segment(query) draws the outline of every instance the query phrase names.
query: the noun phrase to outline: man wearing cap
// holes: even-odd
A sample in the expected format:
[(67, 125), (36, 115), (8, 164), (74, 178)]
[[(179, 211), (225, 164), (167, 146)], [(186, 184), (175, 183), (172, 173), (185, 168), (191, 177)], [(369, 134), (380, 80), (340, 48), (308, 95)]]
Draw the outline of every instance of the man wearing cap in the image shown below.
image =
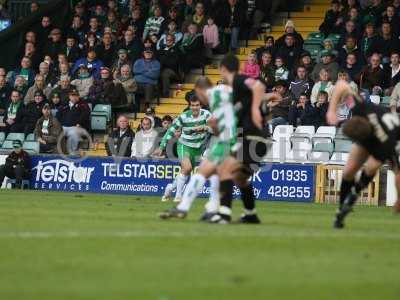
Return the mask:
[(114, 76), (115, 77), (119, 75), (121, 71), (121, 67), (126, 64), (132, 66), (132, 62), (129, 60), (128, 56), (128, 52), (126, 49), (122, 48), (118, 50), (118, 57), (114, 62), (111, 68), (111, 70)]
[(321, 62), (315, 65), (315, 66), (311, 74), (311, 79), (316, 83), (319, 79), (319, 74), (321, 70), (322, 69), (326, 69), (329, 75), (329, 77), (332, 81), (336, 81), (339, 68), (339, 67), (338, 63), (333, 60), (333, 55), (331, 51), (329, 50), (325, 50), (321, 51)]
[(143, 53), (143, 58), (136, 61), (133, 68), (134, 78), (138, 85), (138, 93), (144, 94), (145, 102), (151, 103), (154, 98), (154, 92), (157, 85), (160, 74), (160, 64), (158, 60), (154, 59), (154, 54), (152, 48), (146, 48)]
[(51, 91), (51, 87), (45, 85), (45, 80), (43, 76), (44, 75), (37, 74), (35, 77), (34, 85), (29, 88), (24, 98), (24, 103), (27, 104), (34, 101), (34, 97), (35, 93), (40, 91), (41, 92), (47, 97), (50, 95)]
[(63, 130), (59, 122), (56, 118), (51, 115), (51, 106), (47, 103), (42, 106), (42, 117), (37, 121), (34, 132), (35, 136), (40, 144), (40, 153), (52, 153), (56, 152), (57, 143), (60, 136)]
[(17, 181), (13, 187), (17, 188), (21, 188), (22, 180), (25, 179), (29, 179), (30, 173), (30, 159), (29, 154), (22, 149), (22, 141), (18, 140), (13, 141), (13, 146), (14, 150), (10, 153), (6, 159), (5, 164), (0, 166), (0, 188), (6, 176)]
[(89, 92), (90, 89), (93, 84), (94, 80), (92, 75), (90, 74), (88, 69), (86, 65), (82, 64), (81, 63), (78, 70), (78, 74), (77, 78), (71, 81), (71, 84), (76, 87), (81, 98), (83, 99), (87, 99)]
[(87, 56), (83, 58), (78, 59), (75, 63), (71, 71), (72, 74), (75, 74), (79, 68), (79, 66), (83, 64), (87, 66), (89, 70), (94, 77), (94, 78), (99, 79), (100, 77), (100, 68), (103, 67), (103, 62), (96, 57), (96, 53), (94, 49), (95, 48), (89, 48), (88, 51)]
[(87, 134), (87, 130), (89, 127), (90, 110), (88, 106), (85, 102), (80, 99), (78, 91), (76, 89), (72, 89), (69, 93), (69, 102), (61, 108), (58, 112), (56, 117), (60, 122), (63, 128), (64, 134), (67, 139), (67, 150), (69, 154), (75, 154), (78, 149), (79, 144), (82, 135)]

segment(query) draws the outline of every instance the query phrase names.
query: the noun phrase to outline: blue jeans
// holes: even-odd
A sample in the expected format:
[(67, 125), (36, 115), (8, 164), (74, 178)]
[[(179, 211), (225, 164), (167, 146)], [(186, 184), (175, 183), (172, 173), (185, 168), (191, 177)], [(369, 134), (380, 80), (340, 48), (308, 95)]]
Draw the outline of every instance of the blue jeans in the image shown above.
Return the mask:
[(272, 127), (272, 131), (273, 133), (274, 128), (279, 125), (287, 125), (288, 123), (288, 122), (285, 118), (281, 117), (277, 117), (272, 119), (271, 120), (270, 122)]
[(230, 49), (231, 49), (235, 50), (239, 48), (239, 36), (240, 28), (238, 27), (233, 27), (231, 30), (231, 34)]

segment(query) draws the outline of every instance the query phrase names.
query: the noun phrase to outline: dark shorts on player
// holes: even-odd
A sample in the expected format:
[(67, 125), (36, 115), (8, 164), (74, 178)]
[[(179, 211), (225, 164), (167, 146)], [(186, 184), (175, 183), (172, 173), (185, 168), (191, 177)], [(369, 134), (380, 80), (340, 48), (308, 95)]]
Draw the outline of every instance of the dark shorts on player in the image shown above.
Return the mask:
[(370, 139), (367, 141), (357, 141), (356, 143), (358, 144), (367, 150), (369, 154), (375, 158), (383, 163), (387, 162), (391, 164), (393, 168), (398, 169), (400, 169), (400, 163), (399, 156), (400, 154), (396, 151), (394, 146), (392, 149), (386, 149), (385, 147), (378, 145), (380, 144), (376, 141)]

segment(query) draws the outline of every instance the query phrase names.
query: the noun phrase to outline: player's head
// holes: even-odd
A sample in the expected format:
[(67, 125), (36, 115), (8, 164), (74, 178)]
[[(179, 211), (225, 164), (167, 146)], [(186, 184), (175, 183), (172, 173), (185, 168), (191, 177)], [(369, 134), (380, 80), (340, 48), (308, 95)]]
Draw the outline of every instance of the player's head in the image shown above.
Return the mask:
[(190, 109), (192, 112), (193, 116), (195, 116), (195, 117), (199, 115), (201, 107), (201, 103), (199, 98), (196, 96), (192, 97), (191, 97), (189, 101)]
[(239, 66), (240, 64), (238, 59), (235, 55), (231, 54), (227, 54), (222, 60), (220, 64), (220, 71), (224, 81), (228, 82), (231, 86), (233, 80), (233, 76), (239, 71)]
[(212, 87), (212, 83), (211, 82), (208, 78), (204, 76), (200, 76), (197, 80), (194, 88), (197, 99), (204, 105), (208, 105), (207, 90), (211, 88)]
[(344, 123), (343, 128), (343, 133), (351, 139), (355, 141), (361, 141), (367, 139), (370, 135), (371, 134), (373, 129), (372, 126), (367, 119), (362, 117), (356, 116), (354, 116), (349, 120)]

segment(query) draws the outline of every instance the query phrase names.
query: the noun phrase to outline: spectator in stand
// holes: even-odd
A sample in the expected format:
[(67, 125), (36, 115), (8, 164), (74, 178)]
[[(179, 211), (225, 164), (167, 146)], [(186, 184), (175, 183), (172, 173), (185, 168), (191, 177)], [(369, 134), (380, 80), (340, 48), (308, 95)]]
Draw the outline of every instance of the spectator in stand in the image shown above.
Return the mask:
[(27, 104), (34, 101), (34, 98), (37, 92), (39, 91), (44, 94), (45, 97), (48, 98), (52, 90), (51, 87), (45, 85), (45, 81), (43, 76), (39, 74), (35, 76), (34, 86), (33, 84), (28, 90), (24, 98), (24, 103)]
[(35, 73), (31, 67), (31, 62), (30, 58), (24, 56), (21, 60), (20, 67), (18, 67), (14, 70), (11, 72), (9, 80), (8, 80), (11, 85), (14, 85), (16, 77), (16, 76), (20, 75), (24, 78), (29, 88), (34, 82)]
[(187, 28), (191, 23), (195, 23), (198, 27), (199, 32), (202, 32), (204, 27), (207, 23), (207, 16), (206, 18), (205, 13), (204, 4), (201, 2), (197, 2), (195, 6), (195, 10), (194, 14), (187, 18), (183, 25), (182, 31), (185, 32)]
[(107, 33), (104, 33), (102, 40), (101, 44), (100, 42), (95, 48), (97, 58), (103, 62), (103, 65), (110, 68), (113, 62), (115, 55), (116, 51), (115, 47), (112, 42), (112, 38), (111, 34)]
[(398, 52), (392, 52), (390, 58), (390, 65), (388, 65), (384, 66), (384, 71), (387, 76), (388, 87), (389, 89), (386, 94), (390, 94), (395, 85), (399, 82), (400, 82), (400, 53)]
[(360, 49), (363, 55), (363, 61), (367, 61), (367, 58), (370, 56), (371, 52), (371, 45), (376, 44), (376, 39), (377, 41), (378, 37), (375, 33), (374, 23), (367, 23), (365, 27), (363, 36), (358, 44), (360, 45)]
[(31, 167), (29, 154), (22, 149), (22, 142), (16, 139), (13, 143), (13, 151), (8, 155), (6, 159), (5, 164), (0, 166), (0, 188), (6, 176), (17, 181), (11, 187), (19, 189), (22, 187), (22, 180), (27, 179), (25, 180), (29, 180)]
[(159, 50), (165, 48), (165, 47), (167, 43), (166, 38), (167, 40), (168, 35), (173, 35), (174, 37), (174, 45), (178, 44), (181, 40), (182, 40), (183, 36), (182, 32), (178, 31), (177, 30), (177, 23), (176, 25), (175, 21), (170, 21), (168, 24), (168, 28), (166, 32), (162, 34), (160, 38), (156, 44), (156, 49)]
[(132, 144), (135, 138), (135, 133), (131, 129), (129, 125), (129, 119), (124, 115), (120, 115), (117, 120), (117, 128), (113, 130), (106, 143), (106, 149), (108, 156), (112, 156), (129, 157), (131, 156), (131, 152)]
[(297, 70), (297, 67), (300, 66), (304, 67), (306, 69), (309, 79), (311, 80), (310, 76), (315, 66), (315, 65), (311, 57), (311, 54), (307, 51), (303, 51), (300, 56), (298, 64), (294, 69), (295, 70)]
[(381, 0), (373, 0), (369, 3), (370, 5), (364, 11), (366, 18), (370, 18), (371, 21), (378, 26), (382, 23), (382, 17), (385, 10), (385, 7)]
[(343, 25), (343, 17), (340, 10), (340, 2), (337, 0), (332, 0), (331, 3), (331, 9), (326, 12), (324, 20), (322, 24), (320, 25), (319, 30), (321, 32), (327, 37), (329, 34), (334, 33), (340, 33)]
[(318, 94), (320, 91), (324, 91), (328, 93), (328, 100), (329, 100), (331, 96), (333, 91), (333, 87), (334, 87), (329, 75), (328, 71), (325, 69), (321, 69), (319, 75), (319, 79), (314, 85), (311, 92), (311, 96), (310, 98), (312, 105), (313, 103), (314, 106), (318, 99)]
[(280, 80), (275, 83), (275, 90), (281, 97), (281, 99), (268, 102), (268, 106), (270, 109), (272, 117), (270, 123), (273, 129), (278, 125), (284, 125), (288, 124), (289, 106), (293, 103), (293, 99), (291, 94), (288, 90), (287, 82), (283, 80)]
[(136, 61), (133, 68), (134, 78), (138, 85), (138, 93), (144, 94), (145, 102), (151, 103), (154, 99), (155, 90), (156, 90), (160, 74), (160, 65), (159, 61), (154, 58), (154, 54), (152, 48), (146, 48), (143, 53), (143, 58)]
[(202, 34), (198, 32), (197, 24), (193, 23), (188, 26), (188, 32), (184, 36), (180, 45), (179, 48), (182, 54), (181, 66), (183, 71), (185, 75), (189, 73), (192, 68), (198, 67), (202, 67), (205, 63), (205, 58), (203, 54), (204, 50), (204, 42)]
[(393, 89), (392, 94), (391, 92), (390, 108), (392, 112), (400, 112), (400, 82), (398, 83), (397, 83)]
[(68, 30), (67, 32), (69, 37), (74, 37), (79, 48), (79, 49), (83, 49), (85, 40), (85, 30), (84, 23), (79, 15), (74, 15), (71, 26)]
[(47, 62), (41, 62), (39, 66), (39, 71), (38, 75), (40, 75), (43, 77), (44, 81), (44, 85), (48, 87), (51, 87), (55, 85), (57, 81), (55, 74), (51, 73), (50, 72), (49, 66)]
[(36, 46), (34, 43), (30, 42), (26, 42), (25, 44), (25, 48), (21, 59), (24, 57), (28, 57), (31, 61), (32, 69), (37, 69), (41, 61), (41, 56), (39, 52), (38, 50), (37, 52)]
[(315, 104), (316, 120), (316, 125), (317, 127), (322, 126), (326, 126), (327, 124), (326, 120), (326, 116), (328, 109), (329, 104), (328, 101), (328, 97), (329, 97), (328, 93), (324, 91), (320, 91), (318, 94), (317, 101)]
[[(327, 38), (323, 40), (323, 50), (331, 51), (333, 59), (336, 59), (338, 56), (338, 51), (334, 48), (334, 44), (332, 40), (333, 39)], [(321, 50), (318, 54), (316, 61), (318, 63), (320, 63), (322, 60), (321, 55), (322, 51)]]
[(331, 80), (336, 81), (338, 72), (339, 66), (333, 59), (333, 55), (331, 51), (323, 50), (321, 53), (321, 62), (315, 65), (315, 66), (311, 74), (311, 79), (315, 82), (319, 80), (319, 76), (321, 69), (325, 69), (328, 73)]
[(182, 20), (181, 16), (178, 14), (178, 10), (177, 7), (173, 6), (168, 10), (168, 15), (165, 21), (164, 20), (164, 24), (168, 24), (172, 21), (176, 23), (177, 28), (182, 28)]
[(382, 58), (381, 60), (383, 64), (386, 64), (390, 62), (390, 53), (394, 51), (398, 51), (400, 48), (399, 39), (393, 36), (390, 23), (383, 23), (381, 27), (381, 35), (378, 36), (371, 45), (369, 51), (370, 49), (370, 53), (377, 53), (381, 54)]
[(98, 22), (98, 27), (101, 28), (103, 27), (104, 23), (105, 23), (107, 18), (106, 17), (106, 12), (102, 5), (98, 4), (97, 4), (92, 11), (91, 16), (92, 18), (96, 18)]
[(14, 86), (13, 88), (18, 91), (21, 95), (22, 98), (24, 98), (26, 93), (28, 89), (27, 83), (26, 82), (23, 76), (19, 75), (17, 75), (15, 81)]
[(261, 29), (262, 21), (266, 19), (267, 16), (269, 16), (269, 1), (261, 0), (255, 0), (254, 6), (255, 6), (253, 17), (253, 25), (251, 37), (253, 38), (257, 38), (258, 34), (259, 34)]
[(181, 13), (183, 16), (184, 21), (186, 21), (190, 19), (191, 18), (195, 11), (195, 4), (193, 0), (185, 0), (183, 4), (181, 4)]
[(358, 77), (358, 76), (361, 71), (361, 67), (357, 60), (356, 54), (350, 53), (347, 56), (346, 61), (344, 65), (342, 65), (343, 70), (350, 76), (351, 80), (355, 81)]
[(144, 159), (149, 158), (156, 148), (157, 146), (157, 140), (158, 132), (154, 128), (154, 122), (153, 118), (149, 116), (145, 116), (141, 122), (141, 129), (136, 133), (135, 138), (132, 144), (131, 153), (131, 157), (139, 159)]
[(27, 103), (23, 108), (21, 112), (21, 121), (12, 128), (11, 132), (22, 132), (26, 135), (33, 133), (36, 124), (38, 120), (42, 115), (42, 110), (43, 106), (47, 103), (45, 96), (42, 91), (36, 91), (34, 95), (34, 101)]
[[(102, 33), (101, 26), (99, 23), (98, 19), (95, 17), (91, 17), (89, 23), (89, 28), (86, 34), (86, 38), (91, 34), (96, 37), (97, 40), (100, 40), (102, 37)], [(92, 47), (96, 45), (90, 45)]]
[[(230, 36), (229, 49), (234, 52), (239, 48), (239, 38), (240, 28), (246, 23), (247, 2), (243, 1), (233, 0), (229, 0), (221, 2), (219, 9), (216, 13), (217, 19), (217, 24), (219, 28), (221, 28), (224, 33), (224, 39), (228, 41)], [(228, 48), (225, 42), (225, 48)]]
[(89, 93), (89, 91), (93, 84), (94, 80), (93, 76), (90, 74), (87, 66), (83, 64), (81, 64), (78, 70), (78, 74), (77, 78), (71, 81), (71, 85), (73, 85), (77, 90), (81, 98), (82, 99), (87, 100)]
[(92, 103), (93, 107), (97, 104), (111, 104), (113, 109), (116, 109), (127, 104), (127, 99), (125, 91), (120, 83), (114, 83), (110, 71), (107, 67), (101, 67), (101, 79), (95, 80), (89, 90), (88, 102)]
[(392, 5), (388, 5), (386, 8), (386, 14), (387, 15), (383, 16), (383, 23), (389, 23), (391, 27), (393, 35), (395, 39), (398, 39), (400, 32), (400, 16), (398, 15), (396, 15), (396, 11), (394, 6)]
[(358, 61), (362, 61), (362, 54), (356, 43), (357, 43), (356, 37), (352, 36), (347, 36), (345, 43), (339, 50), (338, 59), (338, 63), (341, 65), (345, 64), (348, 54), (351, 53), (355, 55), (357, 60)]
[(4, 130), (7, 135), (9, 132), (16, 132), (16, 128), (18, 127), (21, 122), (22, 118), (22, 111), (24, 107), (21, 95), (19, 91), (17, 90), (13, 90), (10, 95), (10, 101), (8, 101), (8, 104), (5, 110), (4, 120), (5, 126), (6, 127), (2, 129), (3, 132)]
[(317, 113), (315, 109), (311, 104), (306, 94), (300, 94), (298, 101), (294, 101), (291, 105), (289, 111), (289, 124), (295, 126), (318, 126), (317, 117), (318, 117)]
[(219, 34), (217, 25), (214, 22), (214, 18), (210, 15), (207, 19), (207, 23), (203, 28), (203, 33), (204, 43), (207, 53), (207, 58), (211, 58), (213, 54), (217, 54), (218, 52), (218, 48), (220, 43), (219, 40)]
[(265, 45), (256, 49), (257, 60), (260, 61), (261, 61), (262, 54), (265, 52), (267, 52), (271, 53), (273, 59), (276, 51), (274, 44), (274, 40), (273, 36), (266, 36), (264, 41), (265, 43)]
[(260, 66), (257, 64), (256, 55), (254, 51), (248, 55), (248, 59), (244, 65), (242, 72), (241, 71), (242, 74), (255, 79), (258, 79), (260, 75)]
[(58, 54), (63, 52), (63, 44), (62, 40), (61, 31), (59, 28), (55, 28), (53, 29), (52, 29), (49, 36), (50, 40), (48, 40), (44, 47), (43, 52), (44, 54), (49, 55), (50, 55), (53, 60), (55, 60), (56, 59)]
[(121, 22), (117, 18), (116, 12), (112, 10), (109, 10), (107, 14), (107, 19), (105, 23), (104, 22), (104, 27), (110, 27), (111, 29), (112, 34), (117, 35), (115, 36), (120, 36), (122, 32), (122, 26)]
[(51, 25), (51, 20), (49, 16), (43, 16), (40, 24), (36, 30), (35, 29), (37, 44), (38, 46), (45, 45), (47, 41), (51, 31), (53, 28), (52, 23)]
[(175, 44), (174, 35), (168, 33), (166, 40), (166, 44), (163, 48), (158, 51), (158, 57), (160, 61), (161, 67), (161, 78), (162, 92), (162, 96), (168, 98), (169, 94), (170, 85), (172, 81), (180, 81), (179, 70), (179, 53), (178, 48), (174, 46)]
[(103, 62), (101, 60), (97, 59), (95, 50), (91, 47), (88, 51), (87, 55), (85, 58), (81, 58), (76, 61), (71, 71), (72, 74), (75, 74), (79, 68), (82, 64), (87, 66), (89, 68), (88, 69), (95, 79), (99, 79), (100, 77), (100, 70), (103, 66)]
[(0, 75), (0, 119), (8, 105), (10, 95), (12, 90), (10, 86), (7, 83), (5, 77)]
[(128, 58), (128, 51), (125, 49), (122, 48), (118, 50), (118, 58), (114, 62), (111, 69), (113, 73), (113, 74), (117, 74), (115, 76), (119, 75), (121, 71), (121, 67), (124, 65), (132, 65), (132, 63)]
[(72, 89), (69, 94), (69, 102), (60, 109), (57, 115), (57, 118), (60, 122), (63, 128), (64, 135), (68, 139), (66, 144), (68, 153), (71, 154), (76, 154), (80, 141), (82, 136), (87, 134), (87, 130), (89, 127), (90, 110), (88, 106), (84, 101), (79, 98), (79, 94), (77, 90)]
[(294, 63), (298, 60), (302, 50), (301, 47), (297, 46), (296, 47), (294, 35), (292, 34), (287, 34), (286, 33), (284, 42), (277, 50), (276, 54), (277, 58), (278, 56), (282, 57), (285, 63), (290, 71), (293, 67)]
[(354, 37), (357, 41), (360, 37), (360, 33), (357, 30), (356, 26), (353, 20), (347, 20), (345, 24), (345, 26), (344, 30), (341, 34), (341, 36), (337, 44), (336, 48), (337, 48), (339, 52), (340, 50), (345, 44), (348, 37)]
[(151, 117), (153, 120), (154, 128), (158, 129), (162, 127), (162, 123), (161, 119), (157, 116), (156, 117), (155, 108), (153, 107), (148, 106), (145, 111), (145, 115)]
[(61, 135), (63, 130), (60, 123), (58, 121), (52, 114), (50, 105), (47, 103), (42, 106), (42, 116), (37, 122), (35, 126), (34, 133), (36, 138), (39, 143), (40, 149), (40, 153), (57, 153), (57, 144), (58, 140)]
[(277, 56), (275, 59), (275, 67), (274, 80), (277, 82), (283, 80), (288, 80), (289, 75), (289, 71), (286, 67), (284, 63), (284, 61), (282, 57)]
[(158, 135), (159, 140), (161, 140), (172, 124), (173, 122), (173, 118), (169, 115), (167, 115), (163, 117), (161, 121), (161, 126)]
[(52, 93), (50, 97), (49, 105), (50, 105), (51, 112), (54, 117), (56, 116), (58, 112), (66, 103), (62, 103), (61, 100), (60, 95), (56, 93)]
[(139, 6), (135, 6), (132, 11), (131, 13), (131, 17), (129, 21), (129, 25), (133, 27), (135, 32), (138, 37), (142, 37), (143, 35), (145, 25), (145, 21), (142, 17), (141, 12), (141, 10)]
[(162, 11), (160, 6), (156, 5), (155, 7), (154, 5), (154, 16), (148, 18), (146, 21), (143, 34), (143, 40), (147, 38), (149, 36), (154, 34), (158, 36), (163, 25), (163, 23), (165, 19), (162, 15)]
[(287, 36), (292, 36), (293, 38), (293, 45), (297, 48), (301, 49), (303, 46), (304, 41), (301, 35), (295, 30), (295, 26), (293, 21), (292, 20), (288, 20), (285, 25), (285, 32), (281, 37), (277, 39), (275, 44), (278, 48), (283, 46), (288, 43), (286, 41)]
[(381, 87), (382, 89), (387, 88), (387, 85), (385, 73), (381, 66), (381, 61), (379, 53), (374, 53), (370, 58), (370, 63), (363, 68), (359, 76), (359, 81), (361, 89), (369, 90), (367, 91), (371, 92), (374, 87), (377, 86)]
[(292, 94), (293, 95), (295, 100), (299, 99), (300, 95), (304, 94), (308, 97), (310, 94), (312, 86), (312, 84), (308, 78), (308, 75), (305, 67), (303, 66), (298, 66), (297, 69), (296, 74), (296, 78), (292, 81), (291, 81), (289, 86), (289, 90)]
[(137, 84), (135, 80), (132, 75), (132, 71), (130, 65), (126, 65), (121, 66), (121, 70), (120, 75), (117, 75), (114, 80), (114, 84), (117, 85), (117, 84), (121, 84), (125, 92), (127, 100), (127, 103), (130, 109), (136, 111), (138, 110), (136, 105), (135, 94), (137, 90)]
[[(38, 2), (34, 1), (32, 1), (30, 7), (30, 13), (36, 13), (39, 9), (40, 7)], [(1, 187), (1, 183), (0, 185)]]
[(98, 45), (100, 40), (97, 37), (95, 33), (91, 32), (89, 32), (85, 37), (84, 47), (82, 52), (85, 53), (86, 53), (90, 50), (89, 49), (93, 48), (93, 49)]
[(260, 65), (260, 79), (263, 81), (267, 88), (267, 90), (272, 90), (273, 87), (275, 82), (275, 69), (272, 58), (272, 54), (267, 51), (262, 54)]
[(63, 75), (65, 76), (61, 76), (60, 80), (58, 83), (58, 84), (52, 91), (49, 98), (52, 98), (53, 93), (57, 93), (58, 94), (60, 98), (62, 103), (68, 103), (69, 99), (69, 95), (70, 91), (74, 88), (71, 84), (71, 81), (69, 76)]
[(358, 88), (357, 84), (353, 81), (352, 80), (349, 75), (345, 70), (339, 70), (338, 75), (338, 81), (341, 80), (343, 80), (347, 82), (350, 86), (353, 91), (357, 94), (358, 92)]
[(135, 61), (140, 58), (143, 51), (143, 45), (139, 37), (138, 38), (134, 31), (128, 29), (128, 30), (125, 31), (123, 39), (117, 48), (120, 49), (118, 50), (123, 49), (127, 50), (128, 58), (132, 63), (133, 63), (137, 62)]

